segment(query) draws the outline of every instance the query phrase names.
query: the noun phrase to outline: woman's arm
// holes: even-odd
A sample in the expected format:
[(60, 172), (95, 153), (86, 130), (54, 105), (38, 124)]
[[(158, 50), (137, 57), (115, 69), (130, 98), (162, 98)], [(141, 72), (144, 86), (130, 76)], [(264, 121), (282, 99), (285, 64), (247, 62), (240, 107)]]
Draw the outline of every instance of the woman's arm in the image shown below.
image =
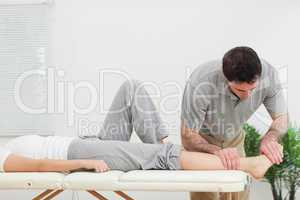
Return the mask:
[(105, 162), (101, 160), (63, 160), (41, 159), (33, 159), (21, 156), (14, 154), (10, 154), (6, 160), (4, 164), (4, 171), (7, 172), (57, 172), (70, 171), (80, 169), (91, 169), (100, 172), (108, 171), (109, 169)]

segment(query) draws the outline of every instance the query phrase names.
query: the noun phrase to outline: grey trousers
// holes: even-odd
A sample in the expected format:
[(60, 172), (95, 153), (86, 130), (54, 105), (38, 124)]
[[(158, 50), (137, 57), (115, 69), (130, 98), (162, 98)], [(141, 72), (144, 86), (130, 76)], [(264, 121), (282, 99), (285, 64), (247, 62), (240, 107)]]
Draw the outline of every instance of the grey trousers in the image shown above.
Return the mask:
[[(176, 170), (181, 169), (180, 160), (181, 146), (172, 144), (157, 144), (162, 139), (168, 136), (165, 130), (160, 116), (154, 105), (152, 99), (143, 86), (141, 82), (134, 80), (130, 80), (122, 84), (114, 99), (104, 122), (103, 127), (97, 137), (93, 138), (86, 137), (75, 139), (68, 148), (68, 159), (95, 159), (104, 160), (112, 170), (118, 170), (127, 171), (141, 169), (161, 169)], [(129, 141), (134, 129), (138, 136), (144, 143), (130, 143)]]
[(138, 170), (142, 169), (143, 170), (155, 169), (160, 170), (177, 170), (181, 169), (180, 160), (181, 146), (169, 143), (167, 144), (157, 144), (135, 143), (120, 141), (111, 141), (91, 140), (79, 139), (74, 139), (69, 148), (68, 155), (68, 160), (79, 159), (84, 159), (101, 160), (105, 161), (108, 166), (111, 170), (119, 170), (123, 171)]
[[(162, 120), (159, 113), (156, 108), (150, 96), (141, 82), (136, 80), (128, 80), (123, 83), (119, 89), (113, 100), (108, 113), (105, 119), (101, 130), (96, 137), (102, 140), (108, 140), (129, 141), (133, 131), (134, 130), (143, 143), (158, 143), (162, 139), (168, 136), (168, 134), (165, 128)], [(89, 135), (80, 137), (86, 139), (90, 137)]]

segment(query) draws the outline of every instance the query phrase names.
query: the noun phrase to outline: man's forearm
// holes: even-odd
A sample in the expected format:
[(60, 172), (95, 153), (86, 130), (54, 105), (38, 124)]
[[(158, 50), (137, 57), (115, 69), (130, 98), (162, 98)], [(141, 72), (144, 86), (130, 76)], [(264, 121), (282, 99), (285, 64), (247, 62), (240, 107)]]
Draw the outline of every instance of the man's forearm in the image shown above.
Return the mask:
[(274, 130), (269, 129), (267, 133), (264, 135), (263, 139), (270, 138), (276, 141), (278, 141), (279, 140), (281, 136), (279, 135), (277, 131), (272, 131)]
[(184, 136), (182, 138), (183, 145), (186, 150), (190, 151), (203, 152), (212, 154), (216, 151), (220, 150), (222, 149), (218, 146), (211, 144), (210, 144), (204, 139), (201, 136), (197, 134), (193, 134), (188, 137)]
[(270, 128), (264, 137), (265, 138), (271, 138), (277, 140), (281, 138), (287, 131), (288, 127), (288, 115), (283, 115), (276, 118), (273, 118), (273, 121), (270, 127)]
[(208, 153), (213, 154), (217, 151), (221, 150), (222, 149), (218, 146), (212, 144), (206, 143), (199, 143), (201, 144), (197, 144), (194, 148), (195, 148), (195, 151), (200, 152)]
[(222, 149), (220, 147), (212, 144), (209, 144), (208, 141), (201, 136), (200, 135), (198, 131), (195, 131), (186, 127), (186, 126), (183, 122), (182, 124), (181, 131), (181, 135), (182, 143), (185, 149), (189, 151), (203, 152), (213, 154), (217, 151)]

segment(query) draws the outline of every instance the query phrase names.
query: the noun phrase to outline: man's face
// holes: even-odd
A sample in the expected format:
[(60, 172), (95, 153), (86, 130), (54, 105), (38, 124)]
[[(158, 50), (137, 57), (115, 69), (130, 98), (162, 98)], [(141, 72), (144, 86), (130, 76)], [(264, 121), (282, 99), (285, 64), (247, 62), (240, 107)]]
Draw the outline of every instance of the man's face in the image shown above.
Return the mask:
[(244, 100), (251, 96), (251, 95), (253, 91), (257, 86), (258, 84), (258, 80), (252, 83), (243, 82), (241, 83), (233, 82), (229, 82), (229, 87), (232, 92), (242, 100)]

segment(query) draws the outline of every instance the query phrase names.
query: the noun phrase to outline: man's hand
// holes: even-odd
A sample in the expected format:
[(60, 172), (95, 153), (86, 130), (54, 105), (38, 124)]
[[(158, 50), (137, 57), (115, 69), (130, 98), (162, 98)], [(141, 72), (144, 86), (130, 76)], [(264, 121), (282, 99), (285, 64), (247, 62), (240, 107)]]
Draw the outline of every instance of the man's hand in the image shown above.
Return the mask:
[(240, 156), (236, 148), (226, 148), (214, 152), (214, 154), (218, 156), (221, 160), (223, 164), (224, 167), (229, 170), (239, 170), (240, 168)]
[(260, 148), (260, 152), (268, 157), (269, 160), (274, 164), (280, 164), (283, 160), (283, 147), (277, 141), (275, 136), (270, 135), (266, 135), (262, 140)]

